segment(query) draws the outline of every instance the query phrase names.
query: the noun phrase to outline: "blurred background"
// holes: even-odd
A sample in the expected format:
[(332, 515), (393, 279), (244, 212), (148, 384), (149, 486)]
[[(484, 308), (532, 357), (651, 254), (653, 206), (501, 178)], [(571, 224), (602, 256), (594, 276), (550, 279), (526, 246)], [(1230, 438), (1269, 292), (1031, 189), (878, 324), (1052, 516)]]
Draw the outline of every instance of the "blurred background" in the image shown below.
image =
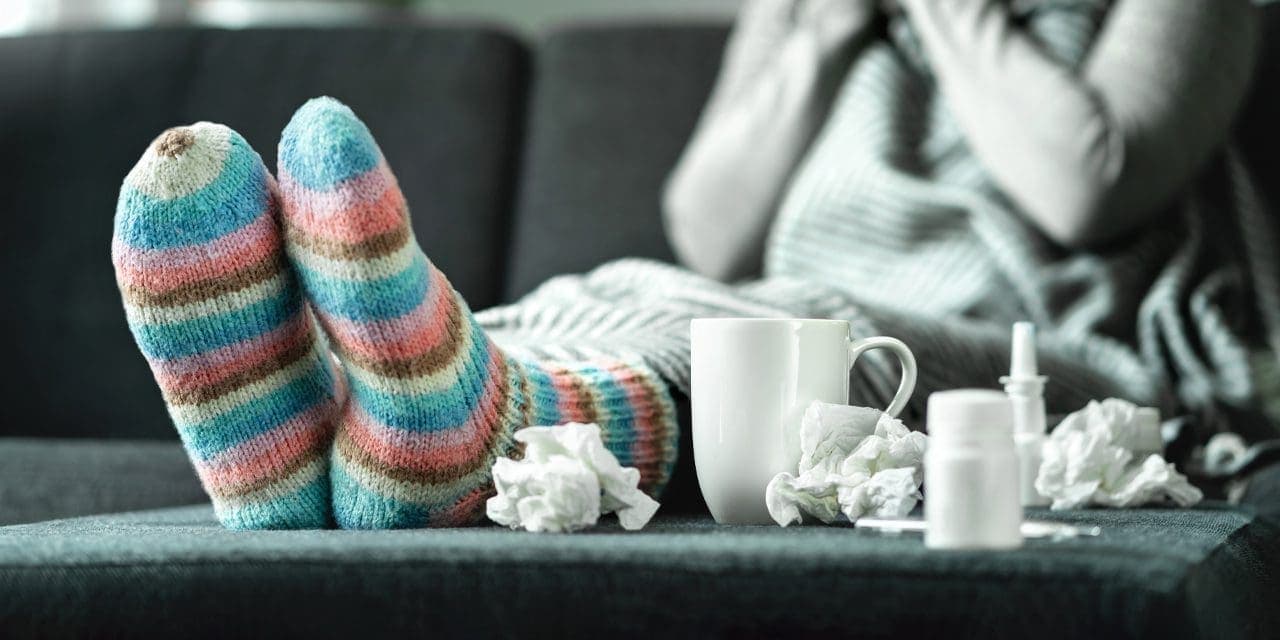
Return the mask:
[(0, 36), (63, 28), (132, 28), (156, 25), (197, 24), (232, 28), (276, 24), (338, 24), (385, 19), (406, 15), (473, 19), (502, 24), (521, 33), (536, 33), (550, 25), (570, 20), (676, 17), (687, 19), (711, 18), (724, 19), (735, 11), (741, 0), (0, 0)]

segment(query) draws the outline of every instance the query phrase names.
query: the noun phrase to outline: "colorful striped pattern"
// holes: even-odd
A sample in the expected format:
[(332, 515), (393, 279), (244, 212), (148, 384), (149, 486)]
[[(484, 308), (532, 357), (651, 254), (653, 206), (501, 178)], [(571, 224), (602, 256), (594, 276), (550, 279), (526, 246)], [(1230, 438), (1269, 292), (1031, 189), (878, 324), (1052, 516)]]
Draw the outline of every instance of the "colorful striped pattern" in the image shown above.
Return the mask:
[(420, 251), (409, 224), (407, 207), (396, 181), (366, 127), (345, 105), (327, 97), (304, 104), (283, 132), (278, 163), (288, 252), (334, 349), (344, 362), (351, 396), (340, 418), (332, 465), (333, 504), (336, 522), (344, 528), (388, 528), (472, 524), (483, 518), (485, 500), (492, 494), (491, 468), (496, 458), (517, 453), (512, 433), (523, 426), (574, 420), (600, 422), (607, 444), (624, 463), (641, 467), (644, 486), (656, 493), (667, 482), (676, 451), (674, 411), (665, 387), (650, 370), (616, 361), (574, 365), (516, 361), (497, 348), (475, 322), (464, 300)]
[(287, 265), (275, 212), (279, 209), (275, 185), (260, 158), (237, 133), (221, 125), (202, 123), (168, 130), (154, 142), (123, 182), (116, 212), (112, 256), (131, 331), (157, 379), (172, 419), (221, 522), (230, 529), (321, 528), (332, 524), (327, 459), (336, 411), (333, 362), (318, 340), (296, 279)]
[(570, 422), (597, 423), (601, 428), (602, 440), (623, 466), (637, 467), (641, 474), (639, 488), (652, 496), (658, 496), (670, 478), (678, 451), (678, 425), (674, 406), (666, 383), (650, 368), (637, 362), (627, 362), (602, 356), (588, 361), (522, 361), (530, 390), (529, 403), (535, 407), (533, 425), (555, 425)]

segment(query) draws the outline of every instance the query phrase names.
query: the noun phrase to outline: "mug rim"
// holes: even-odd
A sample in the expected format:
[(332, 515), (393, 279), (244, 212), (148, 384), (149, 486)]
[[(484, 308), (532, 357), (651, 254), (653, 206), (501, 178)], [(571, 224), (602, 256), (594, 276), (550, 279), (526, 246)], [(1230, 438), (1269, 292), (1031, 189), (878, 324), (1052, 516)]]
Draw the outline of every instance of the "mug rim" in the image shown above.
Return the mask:
[(825, 318), (771, 318), (749, 317), (712, 317), (710, 318), (694, 318), (690, 320), (691, 325), (719, 324), (774, 325), (799, 322), (815, 324), (823, 324), (830, 325), (834, 324), (847, 325), (851, 324), (848, 320)]

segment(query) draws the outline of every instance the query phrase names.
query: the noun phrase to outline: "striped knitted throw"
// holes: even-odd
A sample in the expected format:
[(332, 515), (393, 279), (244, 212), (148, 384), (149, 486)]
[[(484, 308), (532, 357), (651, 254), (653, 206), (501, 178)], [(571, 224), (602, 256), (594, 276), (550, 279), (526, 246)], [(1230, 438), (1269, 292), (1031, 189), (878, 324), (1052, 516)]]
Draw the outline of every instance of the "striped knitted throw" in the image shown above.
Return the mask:
[(173, 421), (221, 522), (229, 528), (316, 528), (331, 523), (328, 457), (335, 411), (335, 381), (328, 352), (320, 343), (296, 280), (286, 261), (276, 216), (278, 207), (275, 185), (259, 157), (238, 134), (218, 124), (200, 123), (168, 131), (155, 141), (124, 181), (116, 213), (112, 257), (130, 328), (158, 382)]
[(351, 396), (341, 413), (332, 460), (333, 507), (336, 520), (343, 528), (385, 528), (466, 524), (479, 521), (492, 490), (491, 469), (496, 458), (518, 453), (512, 433), (523, 426), (557, 424), (571, 421), (599, 423), (605, 444), (623, 464), (640, 468), (642, 489), (657, 495), (668, 480), (676, 456), (677, 432), (673, 404), (662, 381), (645, 365), (615, 357), (516, 359), (505, 354), (478, 327), (465, 302), (419, 249), (409, 222), (407, 207), (395, 178), (366, 127), (344, 104), (322, 97), (301, 107), (283, 132), (278, 159), (288, 251), (320, 322), (345, 368)]
[[(1223, 406), (1250, 411), (1259, 396), (1249, 354), (1280, 350), (1280, 292), (1276, 226), (1261, 206), (1249, 174), (1229, 150), (1159, 226), (1099, 253), (1068, 253), (1050, 244), (1023, 219), (973, 157), (934, 82), (910, 26), (900, 18), (890, 26), (891, 37), (866, 46), (848, 73), (826, 123), (791, 182), (769, 240), (763, 281), (727, 287), (660, 264), (631, 260), (607, 265), (585, 276), (554, 279), (517, 304), (481, 313), (480, 322), (501, 343), (528, 355), (604, 353), (642, 357), (682, 390), (688, 386), (688, 319), (699, 316), (734, 315), (838, 317), (854, 320), (860, 334), (893, 334), (914, 347), (922, 374), (912, 407), (917, 418), (930, 391), (961, 386), (992, 386), (1008, 367), (1008, 324), (1031, 319), (1042, 328), (1051, 411), (1068, 412), (1097, 397), (1120, 396), (1173, 411), (1194, 411), (1212, 420)], [(1097, 0), (1046, 0), (1014, 3), (1029, 31), (1054, 55), (1069, 65), (1082, 60), (1107, 8)], [(885, 404), (897, 379), (890, 363), (873, 353), (852, 382), (855, 402)]]

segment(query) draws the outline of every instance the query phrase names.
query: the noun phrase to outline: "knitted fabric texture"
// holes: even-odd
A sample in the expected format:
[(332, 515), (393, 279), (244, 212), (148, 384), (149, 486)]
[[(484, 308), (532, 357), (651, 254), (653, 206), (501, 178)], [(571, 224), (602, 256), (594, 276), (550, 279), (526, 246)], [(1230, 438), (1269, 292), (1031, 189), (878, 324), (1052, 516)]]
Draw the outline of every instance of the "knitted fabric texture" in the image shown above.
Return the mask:
[(278, 207), (274, 183), (258, 156), (237, 133), (221, 125), (200, 123), (166, 132), (154, 142), (123, 182), (115, 218), (112, 257), (130, 328), (161, 389), (166, 405), (220, 521), (230, 529), (317, 528), (331, 524), (327, 453), (337, 408), (331, 357), (319, 342), (299, 287), (288, 266), (275, 213)]
[(676, 456), (677, 428), (672, 401), (660, 378), (645, 366), (612, 358), (585, 362), (523, 361), (507, 356), (476, 323), (464, 300), (420, 250), (409, 223), (407, 206), (393, 174), (365, 125), (344, 105), (330, 98), (317, 98), (300, 108), (282, 134), (278, 161), (288, 252), (334, 349), (344, 363), (351, 394), (340, 418), (332, 462), (333, 504), (337, 524), (346, 528), (388, 528), (471, 524), (480, 520), (492, 488), (491, 468), (496, 458), (518, 454), (512, 435), (517, 428), (574, 421), (599, 423), (607, 446), (622, 463), (640, 468), (643, 488), (656, 495), (666, 483)]

